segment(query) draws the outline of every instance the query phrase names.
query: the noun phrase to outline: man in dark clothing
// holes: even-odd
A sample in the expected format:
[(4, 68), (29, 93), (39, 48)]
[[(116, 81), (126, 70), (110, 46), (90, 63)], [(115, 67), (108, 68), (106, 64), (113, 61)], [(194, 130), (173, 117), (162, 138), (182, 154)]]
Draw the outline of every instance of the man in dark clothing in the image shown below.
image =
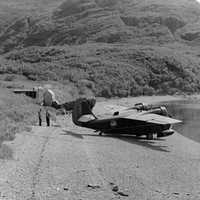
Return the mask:
[(41, 107), (38, 113), (39, 122), (39, 126), (42, 126), (42, 110)]
[(47, 126), (50, 126), (50, 114), (48, 110), (46, 112), (46, 120)]

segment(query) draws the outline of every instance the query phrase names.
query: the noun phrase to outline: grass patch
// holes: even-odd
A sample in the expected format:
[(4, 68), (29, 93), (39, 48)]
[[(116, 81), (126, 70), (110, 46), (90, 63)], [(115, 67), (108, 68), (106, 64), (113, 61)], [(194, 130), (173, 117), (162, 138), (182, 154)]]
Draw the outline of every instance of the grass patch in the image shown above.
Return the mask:
[(13, 150), (6, 144), (2, 144), (0, 147), (0, 159), (12, 159), (13, 157)]
[(33, 100), (23, 95), (16, 95), (14, 94), (10, 91), (6, 89), (0, 88), (0, 158), (7, 158), (11, 156), (11, 151), (2, 143), (5, 141), (11, 141), (15, 139), (16, 133), (23, 131), (31, 131), (31, 125), (35, 125), (37, 122), (37, 112), (39, 108), (34, 102)]

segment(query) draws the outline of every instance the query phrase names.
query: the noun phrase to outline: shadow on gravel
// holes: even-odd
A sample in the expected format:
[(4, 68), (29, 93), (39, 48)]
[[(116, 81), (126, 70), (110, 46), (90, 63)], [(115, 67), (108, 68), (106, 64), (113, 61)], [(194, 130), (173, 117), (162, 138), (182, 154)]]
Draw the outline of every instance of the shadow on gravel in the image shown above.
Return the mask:
[(71, 131), (63, 130), (64, 133), (61, 133), (61, 135), (70, 135), (79, 139), (84, 139), (82, 134), (79, 134)]
[(132, 144), (134, 144), (146, 147), (147, 148), (149, 148), (153, 150), (166, 152), (170, 152), (167, 148), (169, 147), (165, 145), (160, 145), (155, 141), (159, 141), (162, 139), (157, 140), (153, 141), (155, 140), (148, 141), (150, 140), (146, 140), (139, 138), (138, 138), (134, 136), (116, 136), (115, 138), (128, 142)]
[(55, 124), (51, 126), (55, 127), (61, 127), (61, 125), (57, 124)]
[[(146, 140), (143, 138), (139, 138), (135, 136), (125, 135), (106, 135), (102, 137), (110, 137), (118, 139), (129, 143), (138, 145), (143, 146), (150, 149), (158, 151), (166, 152), (170, 152), (167, 148), (169, 147), (165, 145), (160, 145), (156, 142), (158, 141), (162, 141), (164, 139), (152, 140)], [(101, 137), (103, 136), (98, 136)]]
[(101, 136), (97, 134), (81, 134), (65, 130), (63, 131), (66, 132), (61, 135), (70, 135), (77, 138), (82, 139), (83, 139), (83, 136), (96, 137), (100, 137), (98, 138), (104, 137), (111, 138), (115, 138), (129, 143), (138, 145), (143, 146), (150, 149), (158, 151), (167, 152), (171, 152), (168, 150), (168, 146), (164, 145), (159, 145), (158, 142), (161, 141), (166, 141), (163, 139), (150, 140), (146, 140), (143, 138), (139, 138), (135, 136), (129, 135), (103, 135)]
[(5, 159), (9, 160), (13, 159), (13, 151), (8, 145), (4, 144), (2, 144), (0, 148), (0, 159)]

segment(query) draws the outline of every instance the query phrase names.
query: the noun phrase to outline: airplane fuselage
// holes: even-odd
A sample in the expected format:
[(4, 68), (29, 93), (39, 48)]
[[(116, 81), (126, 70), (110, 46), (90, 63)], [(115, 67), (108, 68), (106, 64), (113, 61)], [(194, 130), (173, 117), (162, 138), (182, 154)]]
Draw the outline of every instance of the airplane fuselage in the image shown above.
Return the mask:
[(162, 137), (173, 134), (175, 132), (171, 129), (171, 125), (169, 124), (165, 125), (157, 124), (135, 120), (130, 119), (118, 118), (115, 119), (111, 118), (112, 119), (106, 118), (108, 119), (97, 119), (90, 121), (86, 123), (82, 123), (82, 126), (103, 132), (103, 133), (112, 134), (126, 134), (139, 135), (137, 136), (143, 135), (147, 135), (155, 133), (160, 137)]

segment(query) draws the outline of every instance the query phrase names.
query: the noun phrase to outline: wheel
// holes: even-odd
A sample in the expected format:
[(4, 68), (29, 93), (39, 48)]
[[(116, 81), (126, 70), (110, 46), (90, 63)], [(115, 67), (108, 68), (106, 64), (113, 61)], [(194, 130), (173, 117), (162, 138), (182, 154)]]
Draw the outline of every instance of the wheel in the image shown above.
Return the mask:
[(147, 136), (147, 140), (153, 140), (153, 133), (149, 133)]
[(161, 133), (157, 133), (157, 138), (162, 137), (163, 137), (163, 134)]
[(138, 135), (134, 136), (138, 139), (140, 138), (140, 135)]
[(102, 136), (102, 132), (100, 130), (99, 135), (100, 136)]

